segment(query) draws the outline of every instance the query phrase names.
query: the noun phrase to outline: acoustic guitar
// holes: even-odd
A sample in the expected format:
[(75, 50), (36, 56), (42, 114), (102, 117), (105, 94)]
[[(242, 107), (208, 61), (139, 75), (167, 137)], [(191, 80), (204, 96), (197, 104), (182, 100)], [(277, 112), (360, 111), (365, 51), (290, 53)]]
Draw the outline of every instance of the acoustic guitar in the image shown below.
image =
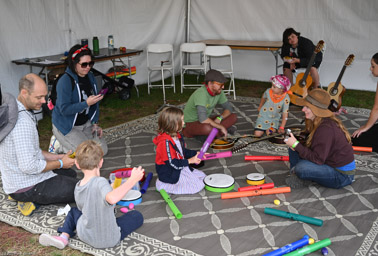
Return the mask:
[(324, 45), (324, 41), (320, 40), (315, 48), (307, 67), (305, 72), (303, 73), (299, 73), (297, 76), (295, 84), (290, 88), (291, 93), (289, 94), (291, 102), (292, 103), (296, 105), (297, 105), (297, 101), (298, 97), (303, 97), (303, 95), (308, 93), (307, 92), (308, 88), (311, 86), (312, 82), (312, 78), (309, 74), (317, 53), (318, 53), (323, 49)]
[(341, 80), (344, 73), (347, 67), (352, 64), (353, 61), (355, 56), (351, 53), (346, 60), (342, 69), (336, 81), (337, 82), (330, 83), (327, 90), (331, 98), (331, 103), (329, 109), (334, 112), (338, 111), (340, 108), (342, 104), (342, 97), (344, 94), (346, 90), (346, 88), (341, 84)]

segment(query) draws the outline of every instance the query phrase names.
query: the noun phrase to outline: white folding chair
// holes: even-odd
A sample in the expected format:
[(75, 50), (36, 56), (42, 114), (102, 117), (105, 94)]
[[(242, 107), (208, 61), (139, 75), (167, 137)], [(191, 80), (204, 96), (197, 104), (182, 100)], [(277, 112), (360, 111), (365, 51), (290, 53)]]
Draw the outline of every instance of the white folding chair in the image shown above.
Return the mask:
[(223, 90), (227, 95), (233, 93), (234, 100), (236, 97), (235, 85), (233, 67), (232, 56), (232, 52), (230, 46), (207, 46), (205, 50), (205, 68), (206, 66), (205, 73), (210, 69), (215, 69), (219, 71), (226, 76), (230, 77), (229, 85), (228, 89)]
[[(175, 86), (174, 65), (173, 46), (170, 44), (149, 44), (147, 47), (147, 57), (148, 79), (148, 94), (150, 94), (150, 89), (154, 87), (162, 87), (164, 91), (166, 87), (173, 87), (175, 93)], [(151, 84), (151, 72), (160, 72), (161, 74), (162, 84)], [(168, 71), (171, 75), (171, 80), (172, 80), (171, 84), (164, 84), (164, 71)], [(163, 93), (165, 94), (165, 90)]]
[[(188, 88), (199, 87), (204, 84), (184, 84), (185, 73), (188, 71), (192, 71), (197, 72), (198, 76), (201, 74), (201, 73), (205, 74), (205, 70), (204, 53), (206, 46), (206, 44), (202, 43), (183, 43), (180, 47), (180, 64), (181, 86), (181, 92), (182, 94), (185, 87)], [(186, 56), (186, 64), (184, 63)]]

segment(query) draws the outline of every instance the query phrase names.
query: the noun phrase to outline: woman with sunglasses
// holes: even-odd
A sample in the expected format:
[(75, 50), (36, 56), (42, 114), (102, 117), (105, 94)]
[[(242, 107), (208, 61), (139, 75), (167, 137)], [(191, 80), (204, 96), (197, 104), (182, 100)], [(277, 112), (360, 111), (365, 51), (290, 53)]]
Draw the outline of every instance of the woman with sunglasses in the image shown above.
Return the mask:
[(99, 101), (105, 97), (97, 92), (97, 87), (95, 78), (92, 72), (90, 71), (94, 64), (92, 52), (87, 46), (75, 45), (69, 51), (66, 61), (68, 65), (63, 76), (58, 81), (56, 89), (57, 95), (56, 104), (52, 113), (53, 133), (58, 141), (60, 142), (63, 154), (70, 150), (74, 153), (77, 146), (82, 142), (86, 140), (93, 139), (97, 141), (101, 146), (105, 155), (108, 150), (107, 144), (102, 135), (102, 129), (98, 126), (99, 114)]

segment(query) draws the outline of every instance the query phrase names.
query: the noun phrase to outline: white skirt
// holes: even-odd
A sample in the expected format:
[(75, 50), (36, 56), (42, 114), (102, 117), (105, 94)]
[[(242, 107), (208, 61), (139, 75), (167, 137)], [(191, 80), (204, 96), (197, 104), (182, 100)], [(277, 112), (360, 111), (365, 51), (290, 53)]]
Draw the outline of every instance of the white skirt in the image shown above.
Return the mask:
[(190, 170), (188, 166), (181, 170), (181, 171), (179, 179), (177, 183), (175, 184), (161, 182), (158, 178), (156, 184), (156, 188), (158, 191), (162, 189), (164, 189), (167, 193), (174, 194), (193, 194), (197, 193), (203, 189), (205, 185), (203, 181), (206, 176), (204, 172), (194, 169), (192, 173)]

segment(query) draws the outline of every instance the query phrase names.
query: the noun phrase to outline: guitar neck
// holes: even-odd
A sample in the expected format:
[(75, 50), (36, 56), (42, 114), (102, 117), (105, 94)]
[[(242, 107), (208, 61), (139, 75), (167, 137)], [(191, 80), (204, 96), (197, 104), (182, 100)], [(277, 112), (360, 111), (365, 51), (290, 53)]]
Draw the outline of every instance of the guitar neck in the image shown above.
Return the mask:
[(303, 77), (303, 80), (306, 80), (312, 66), (314, 62), (317, 52), (315, 51), (314, 51), (309, 62)]
[(332, 90), (336, 89), (340, 83), (342, 78), (347, 66), (345, 65), (344, 65), (334, 85), (332, 88)]

